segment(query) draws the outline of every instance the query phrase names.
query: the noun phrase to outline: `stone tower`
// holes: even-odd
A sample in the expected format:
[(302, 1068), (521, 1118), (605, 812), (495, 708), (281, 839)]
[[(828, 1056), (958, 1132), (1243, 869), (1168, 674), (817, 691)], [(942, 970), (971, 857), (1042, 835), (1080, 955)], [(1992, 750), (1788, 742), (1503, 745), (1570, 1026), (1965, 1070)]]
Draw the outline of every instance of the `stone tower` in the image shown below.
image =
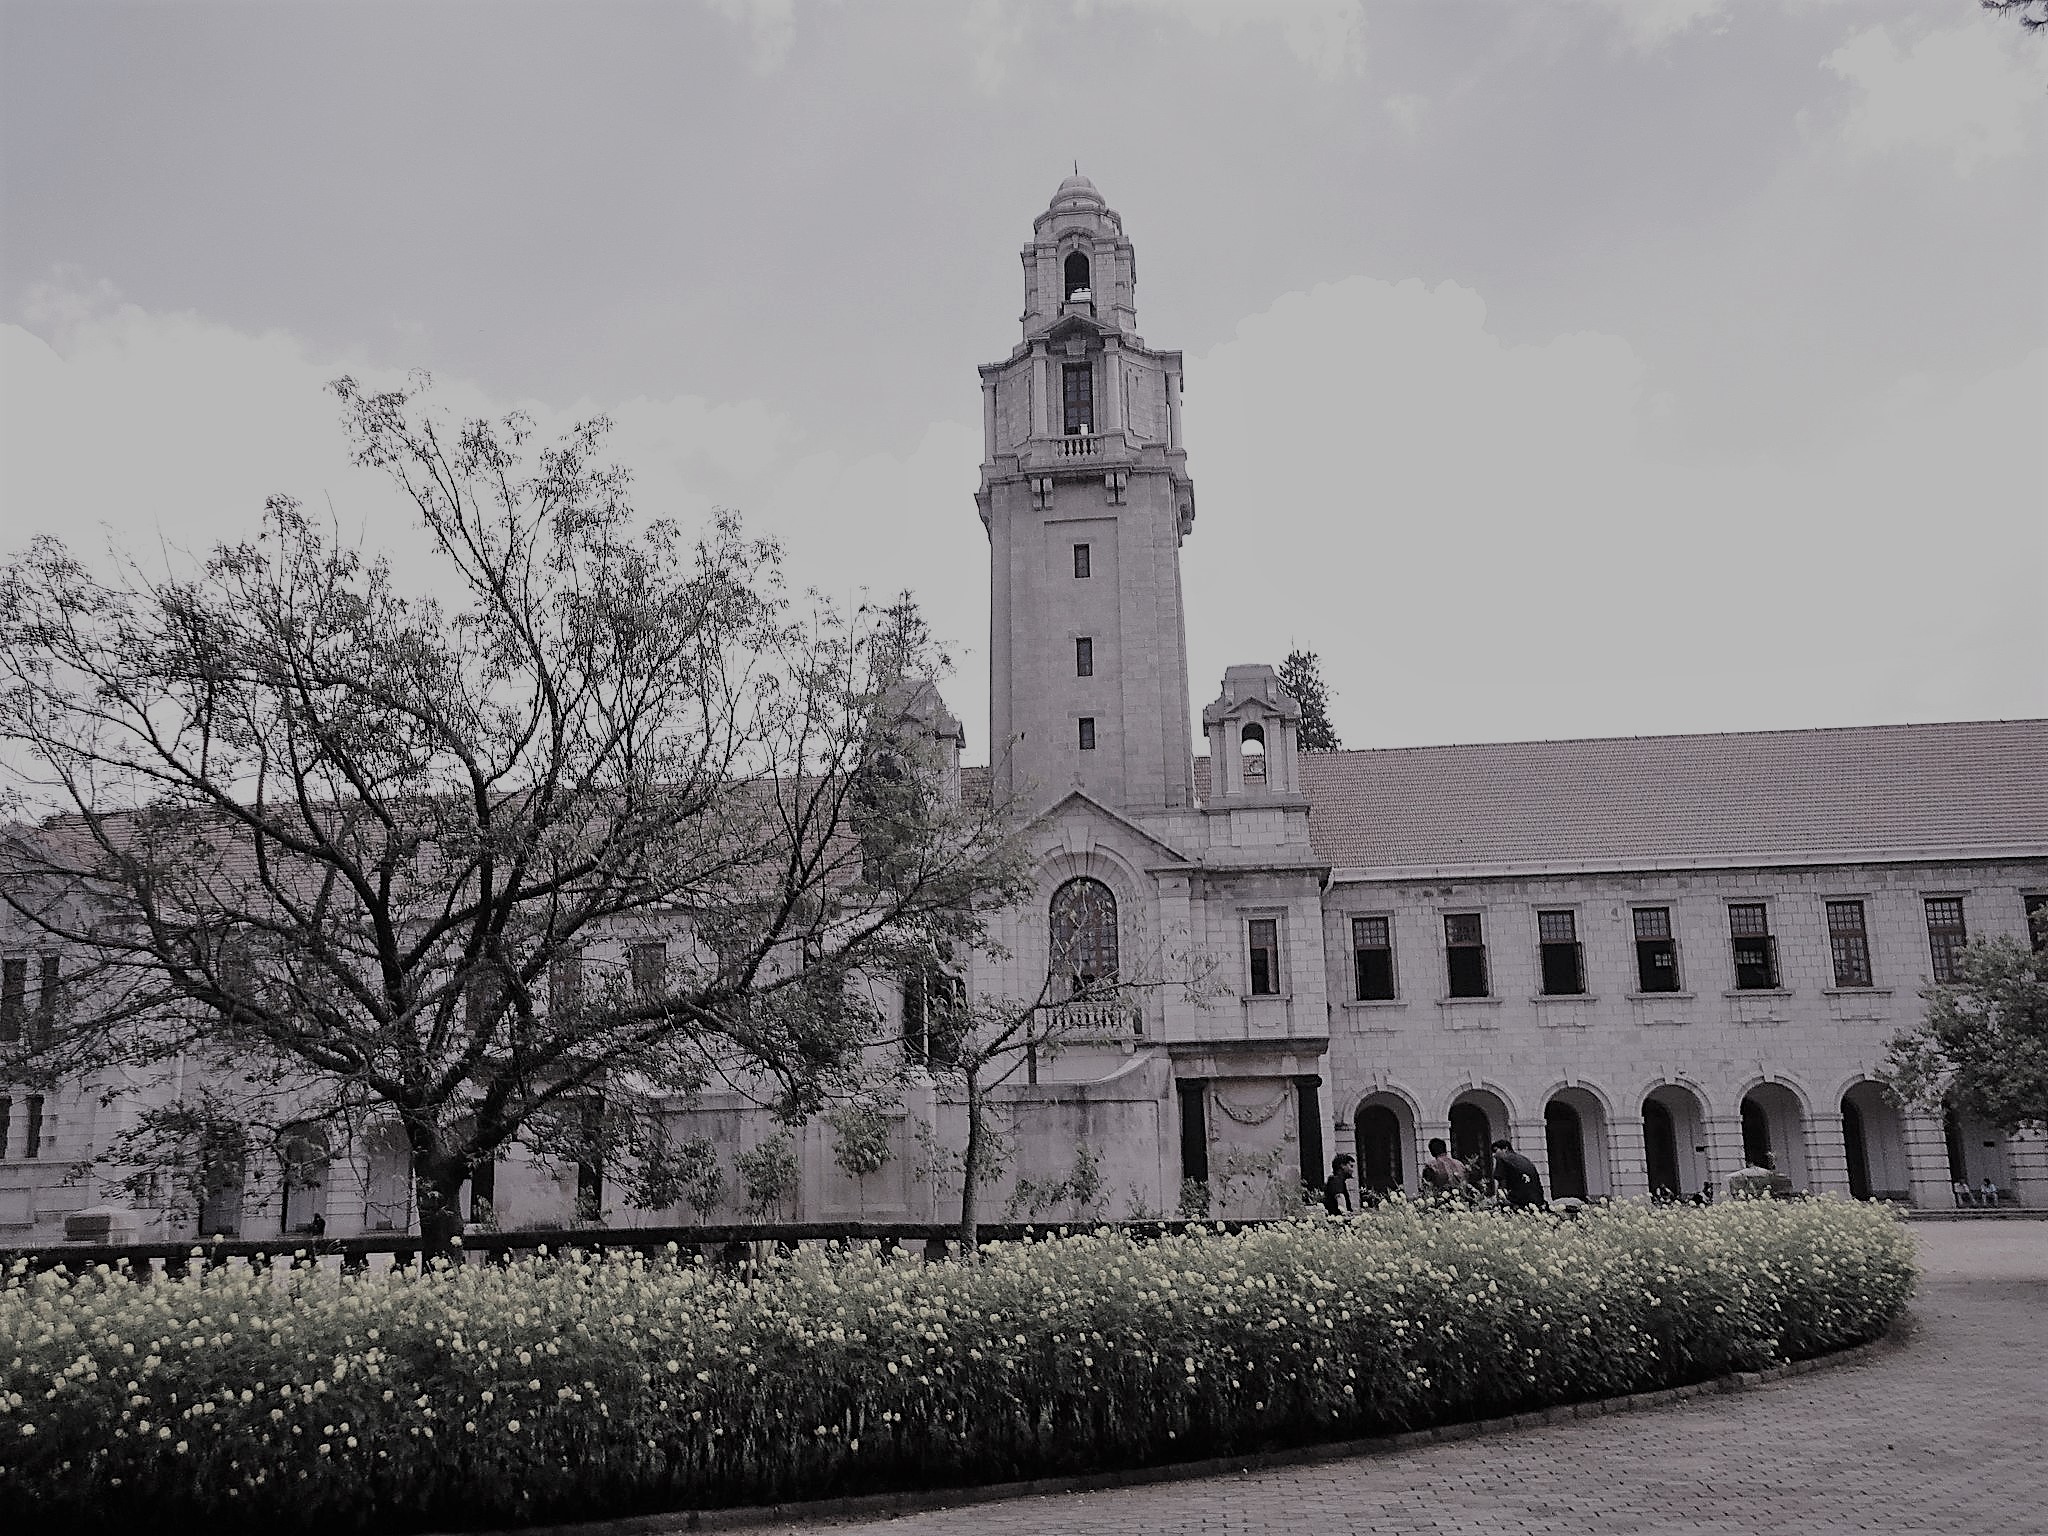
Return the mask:
[(1005, 360), (981, 367), (986, 445), (977, 505), (991, 543), (991, 754), (997, 797), (1042, 806), (1075, 787), (1120, 810), (1142, 814), (1191, 804), (1191, 731), (1179, 546), (1194, 524), (1194, 500), (1180, 435), (1181, 354), (1148, 348), (1135, 330), (1135, 260), (1120, 219), (1085, 176), (1064, 180), (1022, 251), (1024, 298), (1021, 340)]

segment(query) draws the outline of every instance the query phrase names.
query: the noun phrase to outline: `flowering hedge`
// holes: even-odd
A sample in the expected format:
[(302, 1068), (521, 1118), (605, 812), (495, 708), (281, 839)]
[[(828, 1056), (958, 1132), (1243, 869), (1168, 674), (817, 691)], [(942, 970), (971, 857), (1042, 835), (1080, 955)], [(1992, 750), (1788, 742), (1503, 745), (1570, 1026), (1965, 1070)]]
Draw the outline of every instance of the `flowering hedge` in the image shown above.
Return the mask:
[(804, 1253), (747, 1279), (674, 1264), (566, 1259), (374, 1276), (229, 1271), (139, 1285), (119, 1274), (13, 1276), (0, 1297), (0, 1515), (87, 1529), (178, 1526), (390, 1529), (490, 1525), (968, 1482), (1135, 1464), (1460, 1419), (1678, 1383), (1848, 1345), (1881, 1332), (1913, 1288), (1912, 1240), (1884, 1209), (1826, 1200), (1653, 1210), (1626, 1205), (1569, 1220), (1392, 1206), (1347, 1223), (1306, 1222), (1137, 1244), (1113, 1232), (990, 1249), (969, 1265)]

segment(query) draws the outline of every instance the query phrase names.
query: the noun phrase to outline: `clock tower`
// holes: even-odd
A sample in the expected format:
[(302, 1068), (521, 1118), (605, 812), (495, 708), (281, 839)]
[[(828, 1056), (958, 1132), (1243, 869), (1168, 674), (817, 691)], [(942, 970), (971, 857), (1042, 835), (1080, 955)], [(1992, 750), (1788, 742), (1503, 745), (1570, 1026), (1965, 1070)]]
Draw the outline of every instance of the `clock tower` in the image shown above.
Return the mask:
[(1139, 815), (1191, 805), (1191, 731), (1179, 546), (1194, 524), (1194, 499), (1180, 436), (1181, 353), (1151, 349), (1135, 331), (1135, 258), (1120, 219), (1085, 176), (1064, 180), (1023, 249), (1024, 301), (1021, 339), (1006, 359), (981, 367), (986, 444), (976, 505), (991, 542), (991, 759), (997, 797), (1039, 809), (1076, 787), (1120, 811)]

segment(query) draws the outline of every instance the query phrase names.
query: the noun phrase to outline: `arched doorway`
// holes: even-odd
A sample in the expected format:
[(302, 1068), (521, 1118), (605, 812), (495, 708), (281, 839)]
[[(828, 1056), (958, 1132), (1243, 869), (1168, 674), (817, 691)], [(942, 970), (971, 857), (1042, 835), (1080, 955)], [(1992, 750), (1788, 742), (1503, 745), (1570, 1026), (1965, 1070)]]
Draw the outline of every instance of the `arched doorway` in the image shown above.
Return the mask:
[(1614, 1193), (1614, 1185), (1609, 1153), (1609, 1128), (1605, 1106), (1599, 1096), (1585, 1086), (1573, 1085), (1556, 1091), (1546, 1109), (1546, 1140), (1551, 1169), (1553, 1198), (1602, 1199)]
[(1653, 1089), (1643, 1100), (1642, 1112), (1647, 1182), (1652, 1198), (1691, 1198), (1699, 1193), (1705, 1181), (1705, 1118), (1698, 1098), (1686, 1088), (1668, 1084)]
[(1986, 1177), (2001, 1191), (2011, 1188), (2004, 1152), (2003, 1139), (1994, 1128), (1972, 1118), (1960, 1117), (1952, 1110), (1945, 1112), (1944, 1128), (1948, 1146), (1952, 1181), (1967, 1185), (1971, 1191), (1979, 1191)]
[(1760, 1162), (1759, 1153), (1769, 1153), (1775, 1163), (1776, 1171), (1791, 1181), (1794, 1190), (1808, 1190), (1812, 1179), (1807, 1157), (1804, 1106), (1795, 1092), (1783, 1083), (1762, 1083), (1745, 1095), (1740, 1106), (1744, 1156), (1751, 1164)]
[(1845, 1095), (1840, 1104), (1844, 1141), (1846, 1170), (1851, 1198), (1866, 1201), (1873, 1196), (1866, 1140), (1866, 1131), (1862, 1112), (1852, 1098)]
[(1586, 1162), (1581, 1117), (1572, 1105), (1553, 1099), (1545, 1108), (1546, 1148), (1549, 1166), (1552, 1199), (1588, 1199)]
[(1484, 1089), (1470, 1089), (1458, 1095), (1449, 1108), (1447, 1119), (1452, 1154), (1484, 1178), (1491, 1178), (1491, 1142), (1507, 1135), (1511, 1119), (1505, 1104), (1494, 1094)]
[(1360, 1193), (1384, 1194), (1410, 1191), (1410, 1152), (1415, 1140), (1412, 1119), (1406, 1104), (1394, 1095), (1382, 1093), (1371, 1096), (1359, 1104), (1352, 1121), (1357, 1162)]

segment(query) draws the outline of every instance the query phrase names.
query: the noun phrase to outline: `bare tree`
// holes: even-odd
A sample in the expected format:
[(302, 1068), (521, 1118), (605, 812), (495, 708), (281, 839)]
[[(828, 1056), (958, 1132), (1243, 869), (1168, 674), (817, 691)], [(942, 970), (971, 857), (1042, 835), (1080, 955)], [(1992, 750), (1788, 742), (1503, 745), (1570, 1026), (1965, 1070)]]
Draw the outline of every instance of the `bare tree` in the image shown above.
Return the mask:
[[(904, 1041), (907, 1056), (927, 1071), (935, 1083), (958, 1092), (967, 1126), (959, 1152), (960, 1203), (957, 1238), (966, 1249), (977, 1245), (982, 1190), (1002, 1172), (1002, 1128), (995, 1122), (995, 1092), (1020, 1077), (1036, 1085), (1041, 1067), (1085, 1040), (1120, 1040), (1137, 1032), (1145, 998), (1166, 991), (1197, 1000), (1215, 990), (1211, 967), (1196, 954), (1165, 951), (1151, 968), (1127, 967), (1117, 974), (1090, 975), (1075, 951), (1074, 934), (1053, 932), (1045, 978), (1032, 995), (972, 994), (942, 961), (929, 956), (905, 975)], [(994, 961), (1005, 957), (997, 947), (984, 944), (983, 954)]]
[(981, 941), (989, 914), (1014, 899), (1022, 866), (1000, 818), (949, 793), (946, 756), (896, 712), (927, 650), (920, 627), (793, 604), (779, 584), (778, 552), (725, 516), (699, 541), (634, 515), (625, 472), (600, 461), (602, 420), (540, 447), (526, 419), (452, 422), (408, 392), (374, 393), (337, 382), (357, 461), (387, 471), (425, 521), (442, 599), (406, 593), (388, 564), (341, 546), (290, 500), (272, 500), (261, 533), (183, 574), (95, 576), (60, 543), (42, 539), (0, 575), (0, 732), (14, 823), (0, 848), (0, 901), (65, 957), (64, 1018), (20, 1046), (12, 1070), (63, 1078), (191, 1060), (250, 1126), (382, 1116), (403, 1128), (430, 1250), (458, 1234), (460, 1185), (515, 1137), (543, 1146), (588, 1143), (715, 1079), (756, 1086), (791, 1115), (821, 1103), (875, 1029), (856, 975), (900, 970), (904, 956)]

